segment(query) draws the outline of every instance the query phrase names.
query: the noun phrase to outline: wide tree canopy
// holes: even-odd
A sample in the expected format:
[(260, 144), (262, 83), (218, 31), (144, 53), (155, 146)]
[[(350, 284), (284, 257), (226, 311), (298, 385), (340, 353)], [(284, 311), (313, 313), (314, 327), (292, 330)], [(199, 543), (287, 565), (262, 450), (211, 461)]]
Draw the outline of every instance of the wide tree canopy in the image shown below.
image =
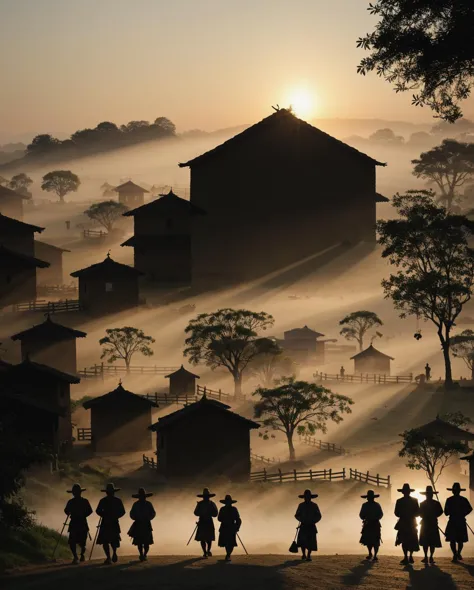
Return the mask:
[(41, 187), (44, 191), (56, 193), (59, 198), (61, 203), (64, 202), (64, 198), (68, 193), (77, 191), (80, 185), (80, 180), (78, 176), (70, 171), (64, 170), (58, 170), (47, 173), (43, 178)]
[(388, 279), (382, 281), (386, 297), (391, 298), (402, 318), (413, 315), (432, 322), (436, 327), (445, 362), (445, 386), (452, 387), (452, 376), (450, 354), (450, 341), (452, 328), (464, 305), (471, 299), (474, 282), (474, 251), (469, 244), (474, 232), (474, 223), (464, 216), (449, 214), (445, 208), (436, 204), (430, 191), (410, 191), (404, 195), (395, 195), (392, 202), (400, 218), (377, 222), (379, 242), (383, 248), (382, 256), (388, 259), (395, 269)]
[[(361, 352), (364, 348), (364, 341), (365, 335), (371, 330), (384, 324), (375, 312), (361, 310), (346, 315), (338, 324), (343, 327), (340, 332), (347, 340), (356, 340), (359, 346)], [(383, 336), (380, 332), (376, 331), (371, 335), (371, 344), (376, 337)]]
[(145, 356), (152, 356), (154, 353), (150, 346), (156, 340), (150, 336), (145, 335), (144, 331), (134, 327), (126, 326), (121, 328), (106, 329), (106, 336), (100, 339), (99, 343), (102, 347), (102, 351), (101, 358), (107, 358), (107, 362), (112, 363), (120, 359), (124, 360), (127, 372), (130, 371), (131, 360), (134, 354), (139, 353)]
[(370, 55), (361, 60), (357, 71), (364, 75), (372, 71), (394, 85), (396, 92), (413, 91), (413, 104), (419, 106), (429, 106), (438, 117), (453, 122), (462, 116), (460, 103), (469, 96), (474, 80), (474, 45), (472, 41), (474, 28), (474, 6), (472, 0), (376, 0), (369, 4), (368, 11), (378, 19), (374, 31), (358, 39), (357, 46), (369, 51)]
[(102, 225), (108, 232), (111, 232), (116, 221), (121, 218), (128, 209), (126, 205), (113, 200), (110, 200), (92, 204), (84, 213), (86, 216)]

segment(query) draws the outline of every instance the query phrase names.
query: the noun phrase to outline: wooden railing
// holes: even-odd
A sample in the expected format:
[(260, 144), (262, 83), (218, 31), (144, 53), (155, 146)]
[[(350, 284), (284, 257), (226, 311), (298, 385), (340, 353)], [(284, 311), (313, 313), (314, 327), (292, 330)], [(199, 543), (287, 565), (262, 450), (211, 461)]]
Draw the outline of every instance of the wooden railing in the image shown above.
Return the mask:
[[(299, 471), (295, 470), (287, 472), (283, 472), (279, 469), (275, 472), (268, 473), (266, 469), (258, 472), (252, 472), (250, 475), (250, 482), (272, 482), (276, 483), (295, 482), (319, 480), (334, 481), (338, 481), (347, 479), (347, 471), (344, 467), (341, 471), (335, 471), (331, 469)], [(382, 477), (377, 473), (375, 477), (368, 472), (363, 473), (353, 469), (349, 469), (349, 479), (365, 483), (379, 487), (391, 488), (390, 476), (386, 477)]]
[(91, 441), (92, 439), (92, 429), (90, 428), (77, 428), (77, 435), (78, 441)]
[(127, 371), (126, 365), (108, 365), (103, 363), (99, 365), (96, 364), (90, 367), (78, 371), (78, 375), (84, 378), (103, 378), (124, 373), (133, 374), (157, 374), (164, 375), (176, 371), (179, 367), (159, 366), (130, 366)]
[(313, 378), (317, 381), (337, 381), (341, 383), (366, 383), (383, 384), (406, 383), (411, 383), (414, 381), (414, 377), (412, 373), (408, 375), (400, 375), (394, 376), (382, 374), (357, 374), (351, 375), (331, 374), (320, 372), (313, 373)]
[(83, 231), (83, 237), (86, 238), (100, 238), (104, 237), (108, 235), (106, 231), (101, 230), (85, 229)]
[(150, 468), (155, 469), (157, 469), (157, 461), (152, 457), (153, 458), (149, 458), (144, 455), (143, 456), (143, 465)]
[(349, 451), (345, 449), (341, 446), (334, 443), (327, 442), (319, 440), (315, 438), (309, 436), (300, 437), (300, 442), (301, 442), (307, 445), (312, 446), (321, 450), (333, 452), (338, 454), (343, 455), (349, 454)]
[(216, 399), (223, 402), (228, 401), (234, 401), (237, 399), (241, 400), (245, 400), (245, 395), (237, 396), (227, 393), (223, 392), (219, 389), (220, 390), (213, 390), (205, 386), (197, 385), (196, 393), (199, 398), (205, 395), (209, 398)]
[(251, 460), (269, 464), (274, 464), (279, 463), (281, 462), (279, 458), (269, 458), (262, 456), (258, 455), (255, 453), (251, 452), (250, 455)]
[(73, 311), (77, 311), (81, 309), (81, 307), (78, 300), (67, 300), (54, 301), (38, 300), (32, 302), (15, 304), (11, 306), (10, 310), (15, 313), (18, 312), (40, 312), (57, 313)]
[(196, 402), (198, 398), (195, 394), (190, 394), (170, 395), (169, 393), (165, 393), (153, 392), (155, 393), (139, 394), (143, 398), (153, 401), (158, 405), (167, 405), (176, 404), (187, 405)]
[(40, 296), (56, 295), (57, 294), (61, 295), (66, 294), (78, 294), (78, 286), (75, 284), (42, 285), (41, 284), (37, 286), (37, 294)]

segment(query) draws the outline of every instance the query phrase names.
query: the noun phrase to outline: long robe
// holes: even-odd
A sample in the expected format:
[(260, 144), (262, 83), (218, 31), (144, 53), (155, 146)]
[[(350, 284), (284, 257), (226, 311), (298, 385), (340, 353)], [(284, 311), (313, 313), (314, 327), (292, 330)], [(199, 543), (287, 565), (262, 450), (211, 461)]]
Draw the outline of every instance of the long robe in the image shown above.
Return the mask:
[(318, 550), (317, 541), (317, 529), (316, 525), (322, 518), (318, 505), (313, 502), (306, 502), (306, 501), (299, 504), (296, 512), (295, 517), (300, 523), (297, 539), (297, 545), (303, 549), (314, 551)]
[(205, 542), (209, 543), (215, 540), (215, 530), (213, 518), (218, 517), (218, 512), (216, 504), (210, 500), (202, 500), (197, 503), (194, 513), (199, 519), (196, 533), (195, 540), (199, 542)]
[(93, 511), (88, 500), (82, 497), (74, 497), (67, 502), (64, 512), (66, 515), (70, 516), (70, 521), (68, 529), (69, 537), (69, 544), (72, 545), (76, 544), (85, 547), (89, 530), (87, 519), (92, 513)]
[(232, 548), (237, 546), (237, 541), (236, 537), (237, 533), (240, 529), (242, 522), (238, 511), (236, 507), (232, 505), (225, 505), (219, 510), (218, 519), (221, 524), (219, 531), (219, 538), (218, 543), (219, 547)]
[(428, 498), (424, 501), (420, 503), (420, 509), (421, 523), (420, 527), (419, 544), (423, 547), (434, 547), (438, 548), (442, 547), (438, 524), (438, 518), (444, 513), (441, 504), (436, 500)]
[(134, 503), (130, 512), (130, 518), (134, 521), (127, 534), (132, 538), (132, 545), (152, 545), (154, 542), (153, 538), (151, 521), (155, 518), (156, 514), (155, 510), (151, 502), (139, 500)]
[(465, 497), (458, 495), (453, 495), (446, 500), (444, 512), (449, 518), (446, 530), (446, 541), (451, 542), (464, 543), (468, 541), (468, 534), (466, 522), (466, 516), (472, 512), (472, 508), (470, 503)]
[(409, 496), (397, 499), (395, 509), (395, 514), (399, 519), (395, 527), (397, 531), (396, 545), (402, 545), (408, 552), (415, 552), (420, 550), (418, 542), (418, 538), (416, 518), (420, 512), (419, 504), (417, 499)]
[(102, 519), (97, 540), (97, 544), (100, 545), (109, 544), (116, 548), (120, 547), (120, 543), (121, 539), (120, 534), (121, 531), (119, 523), (119, 519), (125, 515), (125, 509), (121, 499), (114, 496), (106, 496), (100, 500), (96, 512)]
[(379, 503), (374, 501), (368, 501), (362, 505), (359, 516), (363, 522), (363, 524), (360, 541), (361, 544), (370, 547), (379, 548), (381, 541), (381, 526), (380, 521), (383, 517), (383, 512)]

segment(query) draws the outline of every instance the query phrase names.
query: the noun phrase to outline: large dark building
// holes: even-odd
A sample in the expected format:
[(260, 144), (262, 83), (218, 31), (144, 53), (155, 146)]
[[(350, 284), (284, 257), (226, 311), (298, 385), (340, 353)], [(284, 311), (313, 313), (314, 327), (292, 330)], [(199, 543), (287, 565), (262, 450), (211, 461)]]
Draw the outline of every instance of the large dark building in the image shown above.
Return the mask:
[(76, 339), (86, 337), (87, 333), (64, 326), (55, 322), (48, 316), (44, 322), (33, 327), (16, 334), (11, 337), (12, 341), (21, 341), (21, 353), (23, 361), (29, 358), (34, 361), (57, 369), (65, 373), (75, 375), (77, 371)]
[(21, 221), (23, 218), (23, 200), (28, 200), (32, 197), (21, 194), (2, 185), (0, 185), (0, 214), (11, 217)]
[(83, 404), (84, 409), (91, 409), (91, 425), (92, 445), (95, 452), (108, 452), (117, 453), (124, 452), (147, 451), (152, 447), (152, 435), (150, 428), (152, 421), (152, 408), (157, 406), (153, 401), (128, 391), (120, 383), (116, 389), (104, 395), (89, 400)]
[(121, 245), (134, 247), (134, 266), (145, 274), (148, 280), (165, 284), (187, 284), (191, 283), (192, 267), (191, 240), (191, 223), (194, 216), (203, 213), (202, 210), (176, 195), (170, 189), (169, 193), (145, 205), (127, 212), (123, 216), (134, 217), (134, 235)]
[(139, 302), (139, 277), (142, 273), (135, 268), (113, 261), (108, 254), (104, 261), (71, 273), (72, 277), (79, 279), (79, 301), (81, 308), (90, 313), (99, 315), (118, 312), (127, 309), (138, 306)]
[(383, 164), (301, 120), (285, 109), (281, 109), (210, 151), (180, 165), (191, 169), (191, 203), (205, 211), (206, 215), (194, 219), (192, 229), (193, 281), (205, 284), (234, 284), (282, 269), (330, 247), (367, 242), (375, 244), (376, 203), (388, 200), (376, 192), (376, 167)]
[(149, 192), (149, 191), (137, 185), (131, 181), (128, 181), (123, 184), (116, 187), (113, 190), (118, 193), (119, 202), (128, 207), (129, 208), (133, 208), (138, 207), (144, 204), (144, 195)]
[(69, 250), (40, 241), (35, 240), (34, 245), (35, 256), (41, 260), (43, 260), (49, 263), (49, 267), (42, 269), (38, 269), (37, 276), (37, 280), (38, 284), (47, 285), (59, 285), (63, 284), (63, 252), (71, 252)]
[(202, 399), (160, 419), (151, 428), (157, 435), (157, 448), (158, 470), (161, 475), (171, 479), (208, 481), (214, 477), (224, 476), (234, 481), (247, 481), (250, 473), (250, 430), (259, 428), (259, 424), (230, 411), (229, 406), (203, 396)]

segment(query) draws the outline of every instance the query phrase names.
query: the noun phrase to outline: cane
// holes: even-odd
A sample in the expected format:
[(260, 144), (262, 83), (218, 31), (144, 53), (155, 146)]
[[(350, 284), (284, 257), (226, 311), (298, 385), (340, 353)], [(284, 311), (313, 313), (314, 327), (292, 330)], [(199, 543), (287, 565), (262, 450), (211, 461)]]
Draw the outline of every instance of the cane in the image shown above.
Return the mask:
[(196, 523), (196, 525), (194, 529), (192, 534), (187, 543), (187, 547), (189, 545), (195, 534), (198, 527), (198, 523)]
[(69, 515), (67, 515), (67, 518), (63, 525), (61, 532), (55, 547), (51, 558), (53, 560), (63, 534), (65, 528), (68, 523), (69, 517)]
[(474, 535), (474, 531), (473, 530), (467, 522), (466, 523), (466, 524), (472, 534)]
[(102, 517), (101, 517), (97, 526), (96, 534), (95, 535), (91, 550), (89, 558), (89, 562), (90, 561), (93, 553), (94, 547), (96, 543), (100, 527), (101, 527), (102, 519)]
[(439, 531), (446, 537), (446, 533), (438, 526)]
[(238, 533), (236, 533), (236, 535), (246, 554), (247, 555), (249, 555), (240, 537)]

